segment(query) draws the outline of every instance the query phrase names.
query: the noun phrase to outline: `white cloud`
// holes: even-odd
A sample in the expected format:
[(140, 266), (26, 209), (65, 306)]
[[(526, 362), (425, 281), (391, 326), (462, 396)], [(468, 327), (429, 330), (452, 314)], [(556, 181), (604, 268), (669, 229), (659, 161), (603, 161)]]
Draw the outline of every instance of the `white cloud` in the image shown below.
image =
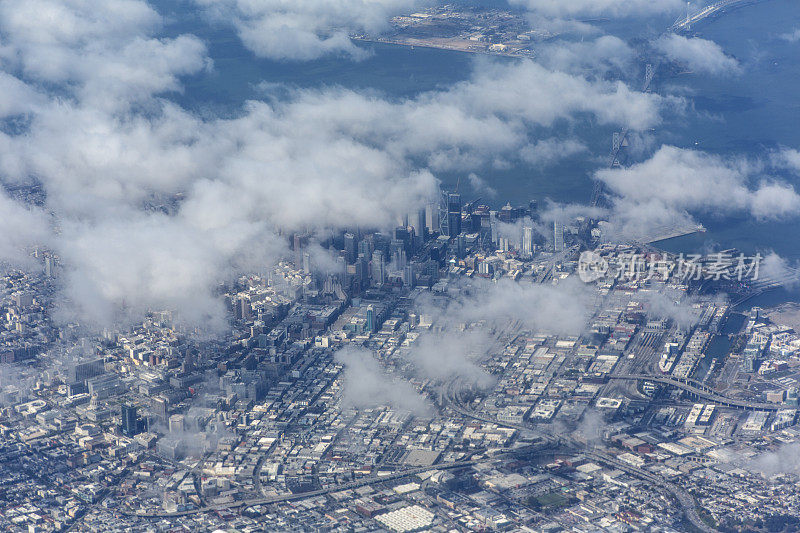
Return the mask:
[(793, 149), (785, 148), (772, 155), (772, 163), (779, 167), (788, 169), (797, 174), (800, 174), (800, 151)]
[(72, 311), (91, 326), (111, 326), (116, 322), (129, 322), (147, 311), (164, 309), (176, 312), (177, 321), (201, 327), (208, 333), (220, 332), (226, 323), (225, 309), (214, 293), (219, 283), (232, 280), (243, 273), (264, 270), (279, 259), (284, 250), (283, 244), (273, 233), (257, 223), (238, 222), (220, 227), (202, 227), (188, 217), (132, 213), (118, 219), (109, 218), (95, 223), (69, 221), (63, 225), (57, 248), (65, 264), (66, 296)]
[(0, 119), (6, 119), (18, 115), (22, 115), (33, 112), (46, 101), (45, 97), (33, 88), (16, 78), (4, 72), (0, 72)]
[(742, 459), (742, 466), (753, 472), (759, 473), (768, 478), (776, 475), (785, 474), (800, 474), (800, 461), (797, 460), (800, 455), (800, 443), (796, 442), (792, 442), (787, 444), (782, 444), (775, 449), (770, 451), (766, 451), (752, 457)]
[(480, 367), (480, 363), (492, 355), (491, 349), (498, 345), (490, 332), (505, 329), (515, 323), (532, 332), (565, 335), (579, 335), (584, 332), (592, 305), (593, 292), (588, 286), (575, 279), (570, 278), (554, 286), (529, 283), (519, 283), (505, 279), (497, 282), (473, 280), (452, 286), (450, 297), (443, 301), (426, 295), (421, 296), (416, 303), (416, 312), (431, 318), (435, 327), (418, 338), (408, 350), (407, 358), (416, 368), (421, 377), (444, 381), (458, 378), (471, 385), (486, 387), (494, 383), (494, 378)]
[(552, 164), (560, 160), (571, 158), (578, 154), (586, 152), (589, 149), (580, 141), (573, 139), (558, 140), (560, 139), (544, 139), (522, 148), (520, 152), (520, 156), (522, 160), (530, 164), (544, 166)]
[(497, 191), (493, 188), (487, 184), (485, 180), (474, 173), (470, 173), (468, 176), (468, 180), (472, 188), (476, 191), (480, 193), (484, 193), (493, 198), (497, 195)]
[(233, 24), (245, 46), (261, 57), (291, 60), (308, 60), (332, 53), (347, 54), (357, 58), (364, 56), (365, 52), (354, 45), (349, 38), (349, 34), (355, 32), (375, 32), (386, 28), (391, 16), (405, 12), (424, 2), (416, 0), (295, 0), (290, 2), (283, 0), (193, 0), (215, 19)]
[(750, 212), (758, 219), (774, 219), (795, 216), (800, 212), (800, 195), (797, 194), (793, 186), (783, 183), (765, 181), (761, 183), (759, 187), (751, 193), (752, 195), (749, 201)]
[[(162, 18), (142, 0), (10, 0), (0, 4), (0, 117), (24, 116), (18, 131), (8, 127), (0, 133), (0, 176), (5, 183), (40, 183), (47, 195), (44, 210), (28, 209), (3, 199), (7, 233), (0, 241), (0, 253), (7, 257), (23, 257), (28, 247), (43, 242), (57, 251), (64, 262), (64, 295), (79, 318), (96, 323), (161, 307), (172, 309), (190, 323), (219, 322), (221, 311), (214, 294), (216, 283), (249, 269), (259, 270), (283, 253), (276, 233), (308, 229), (324, 232), (343, 227), (385, 227), (430, 199), (438, 183), (431, 170), (473, 170), (501, 159), (521, 158), (541, 164), (584, 149), (578, 141), (546, 137), (551, 127), (587, 117), (600, 124), (647, 128), (659, 124), (661, 109), (672, 102), (656, 95), (637, 93), (623, 84), (552, 70), (529, 60), (510, 63), (477, 62), (472, 77), (451, 87), (397, 100), (343, 89), (289, 90), (287, 98), (248, 103), (232, 118), (202, 118), (163, 98), (165, 92), (181, 90), (181, 78), (211, 65), (204, 46), (194, 35), (160, 38)], [(404, 2), (385, 2), (342, 16), (351, 6), (310, 2), (285, 5), (288, 21), (296, 11), (312, 17), (318, 8), (336, 12), (313, 30), (340, 18), (367, 28), (379, 26), (389, 11), (409, 6)], [(220, 3), (256, 18), (269, 15), (278, 3)], [(45, 211), (51, 212), (60, 231), (51, 231)], [(533, 129), (545, 139), (530, 145)], [(603, 40), (613, 50), (621, 43)]]
[(430, 405), (425, 398), (418, 393), (411, 384), (401, 379), (397, 379), (386, 373), (375, 359), (371, 351), (361, 348), (346, 347), (338, 351), (335, 356), (336, 360), (344, 365), (342, 402), (344, 407), (371, 408), (384, 406), (422, 416), (430, 414), (432, 410)]
[(646, 236), (656, 228), (679, 224), (684, 225), (693, 223), (690, 213), (704, 212), (716, 215), (724, 215), (743, 212), (760, 219), (775, 219), (797, 216), (800, 212), (800, 197), (791, 185), (762, 179), (756, 187), (749, 185), (761, 170), (759, 165), (740, 159), (727, 159), (701, 152), (663, 145), (650, 159), (627, 168), (605, 169), (596, 172), (594, 177), (603, 181), (614, 196), (611, 233), (621, 238), (640, 238)]
[(636, 51), (620, 38), (610, 35), (604, 35), (592, 40), (578, 42), (560, 41), (554, 41), (542, 44), (537, 50), (537, 61), (551, 69), (572, 72), (598, 71), (603, 72), (614, 69), (622, 71), (630, 70), (636, 59)]
[(151, 34), (161, 26), (161, 18), (147, 3), (136, 0), (7, 0), (0, 4), (0, 59), (5, 69), (19, 69), (25, 77), (34, 81), (65, 85), (96, 106), (114, 109), (125, 107), (155, 93), (179, 90), (178, 76), (196, 72), (205, 66), (205, 46), (194, 36), (184, 35), (171, 39), (157, 39)]
[(763, 280), (780, 281), (783, 285), (796, 288), (800, 283), (800, 279), (798, 279), (798, 271), (797, 264), (792, 265), (788, 260), (780, 256), (773, 251), (769, 251), (762, 259), (759, 265), (758, 278)]
[(620, 17), (625, 16), (637, 16), (677, 12), (686, 6), (682, 0), (510, 0), (511, 4), (519, 5), (542, 15), (557, 17), (608, 16)]
[(422, 312), (433, 314), (439, 324), (452, 327), (462, 324), (485, 322), (503, 326), (517, 320), (530, 330), (551, 334), (577, 335), (583, 332), (588, 318), (588, 309), (593, 294), (585, 285), (571, 278), (554, 286), (529, 283), (520, 283), (504, 279), (496, 282), (481, 280), (472, 280), (459, 287), (456, 297), (443, 306), (434, 302), (424, 304)]
[(791, 43), (800, 42), (800, 29), (796, 29), (792, 31), (781, 35), (780, 38)]
[(408, 353), (408, 360), (414, 364), (419, 375), (431, 379), (446, 381), (458, 378), (469, 384), (484, 388), (488, 387), (494, 383), (494, 378), (479, 366), (480, 362), (486, 358), (491, 344), (491, 339), (485, 330), (478, 329), (465, 331), (450, 330), (440, 333), (432, 333), (424, 334), (415, 341)]
[(649, 318), (658, 319), (667, 319), (671, 320), (682, 329), (687, 330), (696, 324), (701, 310), (694, 306), (695, 300), (689, 297), (683, 292), (667, 288), (655, 291), (651, 290), (640, 291), (635, 298), (641, 299), (645, 306), (645, 310)]
[(700, 73), (716, 74), (737, 73), (741, 71), (740, 65), (736, 59), (727, 55), (718, 44), (712, 41), (700, 38), (689, 38), (675, 34), (668, 34), (654, 42), (654, 47), (669, 59), (686, 65), (690, 70)]
[(25, 266), (30, 260), (28, 254), (35, 245), (47, 245), (50, 241), (50, 228), (49, 218), (45, 212), (33, 206), (27, 206), (9, 197), (0, 188), (0, 262)]

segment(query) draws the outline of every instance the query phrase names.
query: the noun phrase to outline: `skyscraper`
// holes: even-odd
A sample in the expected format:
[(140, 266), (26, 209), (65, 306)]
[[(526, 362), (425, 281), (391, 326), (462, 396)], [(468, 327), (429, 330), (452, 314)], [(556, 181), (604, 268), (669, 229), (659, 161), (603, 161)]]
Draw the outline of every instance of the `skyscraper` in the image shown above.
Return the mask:
[(406, 253), (405, 243), (401, 240), (397, 239), (393, 239), (390, 244), (390, 251), (391, 261), (396, 269), (401, 271), (405, 267), (407, 254)]
[(554, 220), (554, 237), (553, 241), (554, 245), (554, 250), (557, 252), (563, 251), (564, 247), (564, 232), (562, 223)]
[(440, 225), (439, 208), (436, 204), (432, 203), (426, 206), (425, 215), (426, 224), (426, 228), (429, 234), (432, 234), (440, 230)]
[(426, 209), (421, 209), (409, 215), (409, 225), (413, 228), (414, 246), (419, 246), (424, 240), (425, 234)]
[(67, 378), (70, 383), (84, 382), (89, 379), (105, 373), (104, 361), (102, 358), (76, 364), (68, 370), (68, 374)]
[(534, 222), (539, 220), (539, 213), (538, 204), (537, 200), (531, 200), (529, 203), (529, 214), (531, 218)]
[(533, 256), (533, 228), (527, 225), (523, 227), (522, 244), (522, 257), (529, 258)]
[(372, 256), (373, 250), (373, 244), (372, 240), (365, 238), (358, 243), (358, 254), (363, 256), (368, 259)]
[(364, 255), (359, 255), (356, 261), (355, 266), (355, 277), (359, 284), (359, 287), (362, 288), (366, 286), (366, 283), (369, 277), (368, 262)]
[(466, 255), (466, 236), (459, 234), (456, 238), (457, 243), (456, 250), (456, 254), (458, 258), (463, 259)]
[(128, 404), (122, 404), (121, 409), (121, 422), (123, 434), (129, 437), (132, 437), (138, 434), (138, 423), (137, 410), (135, 406)]
[(374, 286), (382, 286), (385, 282), (385, 265), (382, 251), (378, 250), (373, 252), (372, 261), (372, 281)]
[(374, 307), (368, 304), (366, 314), (366, 328), (368, 332), (373, 333), (375, 330), (375, 322)]
[(448, 236), (452, 238), (460, 234), (461, 232), (461, 196), (457, 193), (452, 193), (447, 195), (447, 218)]
[(403, 273), (403, 279), (404, 283), (407, 287), (412, 288), (416, 285), (416, 277), (414, 263), (410, 263), (405, 266)]
[(357, 257), (357, 247), (356, 236), (352, 233), (344, 233), (344, 240), (345, 258), (348, 264), (353, 264)]

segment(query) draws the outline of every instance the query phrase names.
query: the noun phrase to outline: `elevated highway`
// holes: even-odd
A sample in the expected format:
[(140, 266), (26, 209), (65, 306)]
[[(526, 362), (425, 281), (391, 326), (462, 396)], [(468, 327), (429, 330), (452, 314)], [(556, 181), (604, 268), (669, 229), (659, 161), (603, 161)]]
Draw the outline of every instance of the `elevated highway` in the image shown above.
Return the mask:
[(429, 471), (455, 469), (477, 464), (474, 460), (459, 461), (437, 464), (429, 466), (406, 469), (381, 476), (372, 476), (307, 492), (284, 494), (268, 497), (248, 499), (226, 503), (205, 506), (183, 511), (118, 511), (120, 514), (143, 518), (156, 518), (185, 516), (200, 513), (217, 511), (221, 510), (302, 500), (344, 490), (348, 490), (370, 485), (396, 480)]
[(647, 381), (666, 385), (683, 390), (699, 398), (702, 398), (719, 405), (747, 410), (776, 411), (785, 407), (780, 404), (743, 400), (722, 395), (706, 385), (695, 380), (689, 379), (679, 379), (669, 376), (661, 376), (638, 374), (618, 374), (608, 377), (611, 379), (624, 380)]
[(569, 449), (577, 450), (596, 461), (622, 470), (648, 483), (657, 490), (663, 490), (670, 494), (678, 503), (688, 521), (699, 531), (706, 533), (713, 533), (717, 531), (703, 521), (698, 511), (697, 503), (691, 495), (681, 488), (657, 474), (625, 462), (608, 453), (589, 447), (584, 443), (568, 435), (547, 433), (526, 423), (520, 424), (510, 423), (476, 413), (463, 405), (457, 383), (452, 382), (447, 385), (443, 399), (450, 409), (468, 418), (520, 430), (529, 434), (533, 433), (540, 436), (548, 442)]

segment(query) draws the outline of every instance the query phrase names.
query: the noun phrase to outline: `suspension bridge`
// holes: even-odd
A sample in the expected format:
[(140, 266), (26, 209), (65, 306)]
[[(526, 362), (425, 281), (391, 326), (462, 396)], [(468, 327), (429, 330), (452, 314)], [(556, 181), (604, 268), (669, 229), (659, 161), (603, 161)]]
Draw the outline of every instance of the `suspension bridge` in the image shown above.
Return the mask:
[(724, 11), (757, 3), (761, 0), (720, 0), (704, 8), (697, 13), (691, 14), (687, 11), (687, 15), (676, 20), (669, 30), (675, 32), (683, 32), (690, 31), (693, 26), (705, 20), (723, 13)]

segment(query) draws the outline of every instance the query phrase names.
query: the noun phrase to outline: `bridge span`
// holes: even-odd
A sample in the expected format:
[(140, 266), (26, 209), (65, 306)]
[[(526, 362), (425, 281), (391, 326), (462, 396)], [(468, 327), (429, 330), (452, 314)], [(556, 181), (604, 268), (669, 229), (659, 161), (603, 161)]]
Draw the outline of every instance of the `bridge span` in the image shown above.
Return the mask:
[(693, 15), (688, 15), (680, 18), (670, 27), (670, 31), (679, 32), (686, 31), (690, 31), (692, 26), (714, 16), (718, 15), (726, 10), (745, 6), (756, 3), (761, 0), (720, 0), (706, 7)]

